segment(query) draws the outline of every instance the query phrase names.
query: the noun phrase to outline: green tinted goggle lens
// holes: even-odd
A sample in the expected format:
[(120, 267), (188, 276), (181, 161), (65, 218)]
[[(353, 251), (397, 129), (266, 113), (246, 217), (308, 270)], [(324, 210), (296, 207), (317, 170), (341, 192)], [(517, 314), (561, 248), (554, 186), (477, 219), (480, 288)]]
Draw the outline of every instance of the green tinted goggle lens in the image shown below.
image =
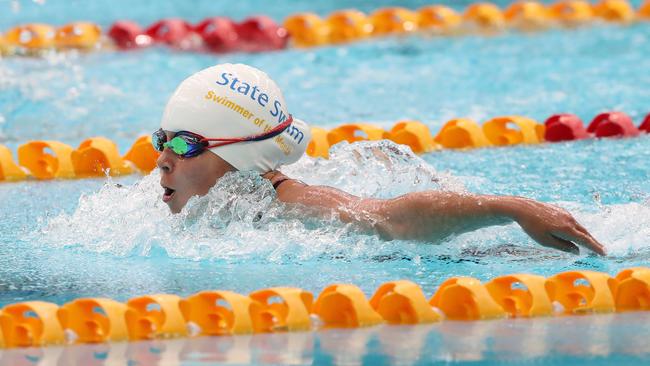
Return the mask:
[(175, 153), (179, 155), (183, 155), (187, 153), (189, 150), (189, 146), (185, 140), (178, 136), (173, 138), (169, 141), (162, 144), (163, 148), (169, 148)]

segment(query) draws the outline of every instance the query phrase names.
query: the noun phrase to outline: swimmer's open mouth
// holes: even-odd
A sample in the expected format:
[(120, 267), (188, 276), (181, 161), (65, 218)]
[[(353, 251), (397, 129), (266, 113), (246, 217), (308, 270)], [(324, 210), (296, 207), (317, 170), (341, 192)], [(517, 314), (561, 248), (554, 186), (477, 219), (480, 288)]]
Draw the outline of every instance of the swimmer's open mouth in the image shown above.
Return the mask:
[(172, 198), (175, 192), (175, 190), (168, 187), (164, 187), (163, 185), (164, 191), (162, 198), (163, 202), (169, 202)]

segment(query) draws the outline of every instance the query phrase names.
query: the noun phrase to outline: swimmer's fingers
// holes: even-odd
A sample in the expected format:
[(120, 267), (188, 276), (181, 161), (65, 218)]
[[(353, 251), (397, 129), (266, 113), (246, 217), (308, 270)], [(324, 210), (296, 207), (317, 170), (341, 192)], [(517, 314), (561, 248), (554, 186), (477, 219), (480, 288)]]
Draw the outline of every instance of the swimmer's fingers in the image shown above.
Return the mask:
[(569, 233), (564, 232), (562, 233), (558, 232), (551, 235), (562, 240), (571, 242), (575, 243), (592, 251), (600, 255), (607, 255), (606, 251), (603, 245), (596, 240), (589, 232), (578, 224), (577, 226), (571, 229)]

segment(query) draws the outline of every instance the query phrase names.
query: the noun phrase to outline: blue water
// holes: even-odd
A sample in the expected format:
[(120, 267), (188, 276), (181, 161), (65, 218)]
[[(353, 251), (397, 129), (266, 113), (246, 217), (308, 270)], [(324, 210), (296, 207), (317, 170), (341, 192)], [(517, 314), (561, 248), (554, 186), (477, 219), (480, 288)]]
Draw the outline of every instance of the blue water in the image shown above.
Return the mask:
[[(307, 221), (273, 200), (269, 185), (251, 176), (229, 176), (205, 198), (193, 201), (187, 213), (173, 218), (162, 203), (156, 176), (45, 182), (0, 183), (0, 304), (36, 299), (61, 303), (84, 296), (107, 296), (121, 301), (140, 294), (166, 292), (187, 295), (203, 289), (228, 289), (243, 293), (270, 286), (297, 286), (318, 293), (328, 284), (345, 281), (359, 285), (369, 296), (382, 282), (403, 278), (417, 282), (430, 297), (439, 283), (450, 276), (467, 275), (486, 280), (506, 273), (527, 272), (548, 275), (570, 269), (592, 269), (614, 274), (623, 268), (647, 264), (650, 254), (650, 136), (624, 140), (607, 140), (508, 148), (434, 152), (420, 157), (376, 143), (337, 146), (329, 161), (305, 158), (284, 171), (309, 183), (332, 185), (363, 196), (389, 197), (415, 190), (435, 189), (521, 195), (560, 205), (570, 210), (607, 248), (611, 255), (603, 259), (585, 253), (576, 256), (538, 247), (514, 225), (490, 228), (454, 237), (439, 245), (404, 241), (384, 242), (334, 221)], [(0, 142), (13, 149), (30, 139), (56, 139), (75, 146), (86, 137), (101, 135), (113, 139), (124, 153), (138, 135), (156, 130), (166, 100), (181, 80), (197, 70), (221, 62), (245, 62), (266, 70), (283, 88), (290, 112), (314, 125), (332, 127), (344, 122), (369, 121), (389, 129), (400, 118), (419, 119), (436, 132), (447, 119), (464, 116), (481, 122), (498, 115), (521, 114), (541, 121), (555, 112), (575, 112), (587, 122), (599, 112), (612, 109), (628, 112), (637, 123), (650, 109), (650, 61), (645, 50), (650, 49), (650, 23), (624, 27), (598, 24), (586, 28), (529, 34), (510, 33), (494, 37), (435, 38), (424, 35), (368, 41), (345, 46), (256, 54), (211, 55), (182, 53), (156, 48), (136, 52), (51, 55), (43, 59), (19, 58), (0, 59)], [(260, 2), (217, 4), (213, 2), (159, 4), (155, 2), (95, 1), (79, 6), (66, 1), (26, 2), (0, 1), (0, 30), (28, 20), (58, 23), (80, 19), (94, 20), (104, 26), (121, 17), (145, 23), (174, 14), (195, 21), (207, 15), (224, 14), (238, 18), (264, 12), (279, 20), (290, 13), (309, 9), (322, 14), (348, 6), (368, 11), (391, 2)], [(429, 338), (426, 359), (443, 361), (440, 351)], [(478, 362), (498, 359), (495, 352), (482, 352)], [(249, 212), (267, 211), (260, 223), (251, 219)], [(425, 2), (400, 2), (415, 9)], [(370, 351), (378, 347), (372, 337), (368, 341)], [(579, 353), (577, 359), (598, 353)], [(511, 326), (496, 322), (501, 330)], [(387, 155), (379, 159), (377, 148)], [(466, 3), (454, 2), (461, 9)]]

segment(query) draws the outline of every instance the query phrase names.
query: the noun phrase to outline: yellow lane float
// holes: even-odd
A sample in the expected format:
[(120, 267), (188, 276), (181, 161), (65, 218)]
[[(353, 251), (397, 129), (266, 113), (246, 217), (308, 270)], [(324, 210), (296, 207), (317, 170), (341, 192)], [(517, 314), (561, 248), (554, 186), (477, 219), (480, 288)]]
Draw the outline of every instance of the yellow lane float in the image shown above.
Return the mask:
[(125, 318), (125, 314), (128, 308), (127, 305), (107, 298), (87, 298), (83, 299), (78, 299), (68, 303), (59, 308), (57, 316), (62, 327), (66, 333), (67, 343), (97, 343), (111, 341), (120, 341), (128, 339), (128, 333)]
[(549, 316), (553, 314), (553, 307), (545, 288), (546, 279), (541, 276), (525, 274), (515, 274), (498, 277), (488, 282), (485, 286), (492, 297), (508, 314), (511, 317), (526, 317)]
[(428, 303), (420, 287), (411, 281), (402, 280), (385, 283), (379, 287), (371, 299), (370, 304), (375, 311), (389, 324), (415, 324), (436, 322), (441, 319), (440, 315), (434, 311)]
[(370, 15), (370, 19), (373, 26), (373, 35), (383, 35), (393, 33), (407, 33), (417, 30), (418, 26), (418, 14), (408, 9), (400, 7), (387, 7), (376, 11)]
[(38, 49), (47, 49), (55, 47), (55, 40), (56, 32), (55, 28), (49, 25), (36, 23), (18, 26), (11, 29), (5, 34), (6, 41), (9, 45), (33, 50)]
[(639, 18), (641, 18), (645, 20), (650, 20), (650, 0), (646, 0), (640, 7), (637, 14)]
[(502, 146), (520, 144), (536, 144), (543, 142), (544, 130), (544, 126), (529, 118), (518, 116), (505, 116), (493, 118), (483, 124), (483, 131), (488, 141), (493, 145)]
[(636, 267), (621, 271), (616, 277), (618, 284), (617, 290), (615, 295), (616, 311), (620, 312), (633, 311), (646, 311), (650, 310), (650, 269), (645, 267)]
[(463, 15), (463, 20), (480, 31), (485, 31), (489, 32), (502, 30), (505, 25), (505, 19), (501, 10), (495, 5), (491, 3), (479, 2), (480, 3), (475, 3), (467, 7)]
[(373, 25), (365, 14), (357, 10), (341, 10), (330, 14), (326, 21), (329, 27), (329, 39), (330, 43), (345, 43), (366, 38), (372, 34), (373, 29)]
[(95, 137), (84, 140), (78, 148), (71, 153), (71, 158), (75, 173), (79, 177), (105, 176), (107, 170), (111, 176), (131, 174), (132, 168), (120, 157), (118, 149), (114, 142), (103, 137)]
[(594, 14), (591, 4), (584, 0), (560, 0), (549, 7), (550, 13), (553, 19), (566, 26), (578, 26), (593, 20)]
[(446, 318), (453, 320), (474, 320), (504, 318), (507, 314), (490, 295), (487, 289), (479, 280), (469, 277), (454, 277), (443, 282), (429, 302), (430, 305), (439, 309), (444, 313)]
[(241, 334), (252, 333), (254, 329), (252, 314), (256, 311), (256, 307), (262, 306), (249, 297), (229, 291), (202, 291), (185, 299), (180, 301), (180, 308), (186, 323), (190, 328), (190, 335), (218, 335)]
[(617, 289), (617, 281), (605, 273), (583, 270), (585, 271), (570, 271), (557, 274), (547, 279), (545, 286), (551, 301), (558, 301), (564, 308), (564, 314), (607, 313), (615, 311), (614, 295)]
[(593, 6), (593, 9), (596, 16), (608, 22), (625, 23), (632, 23), (635, 19), (635, 12), (631, 5), (625, 0), (602, 0)]
[(438, 148), (428, 127), (424, 124), (418, 121), (398, 121), (388, 133), (387, 138), (398, 144), (401, 144), (409, 146), (413, 152), (420, 154), (430, 152)]
[(316, 301), (313, 306), (312, 312), (320, 318), (325, 328), (355, 328), (375, 325), (383, 322), (382, 317), (373, 309), (362, 291), (357, 286), (346, 284), (335, 284), (327, 287), (323, 290)]
[(63, 329), (57, 319), (56, 314), (59, 308), (56, 304), (40, 301), (29, 301), (5, 306), (0, 314), (0, 327), (4, 336), (4, 347), (38, 347), (46, 345), (59, 344), (63, 344), (65, 340)]
[(330, 145), (327, 138), (328, 132), (327, 130), (322, 128), (316, 127), (311, 127), (311, 140), (308, 145), (306, 151), (307, 154), (312, 157), (322, 157), (327, 159), (329, 156), (329, 149)]
[(99, 44), (101, 35), (102, 34), (101, 29), (98, 25), (88, 22), (72, 22), (74, 23), (67, 24), (57, 29), (55, 39), (55, 44), (57, 48), (79, 48), (86, 49), (94, 47)]
[(298, 331), (311, 329), (311, 323), (310, 314), (313, 301), (313, 294), (298, 288), (278, 287), (255, 291), (248, 296), (262, 305), (259, 311), (253, 314), (255, 328), (255, 332)]
[(451, 120), (446, 123), (435, 138), (435, 142), (446, 148), (475, 148), (484, 147), (490, 145), (481, 128), (477, 123), (469, 119), (460, 118)]
[(542, 4), (536, 1), (518, 1), (509, 6), (504, 12), (504, 16), (508, 24), (516, 28), (527, 31), (539, 30), (549, 26), (550, 18), (548, 9)]
[(451, 8), (440, 5), (432, 5), (423, 7), (418, 10), (419, 20), (419, 28), (432, 30), (439, 33), (450, 33), (459, 29), (462, 22), (462, 16)]
[(312, 13), (301, 13), (290, 16), (285, 20), (284, 25), (288, 32), (291, 36), (291, 40), (294, 45), (298, 47), (312, 47), (327, 44), (329, 40), (329, 24), (317, 15)]
[(73, 147), (56, 141), (31, 141), (18, 147), (18, 160), (20, 165), (26, 168), (30, 171), (31, 175), (38, 179), (69, 178), (75, 178), (75, 173), (71, 158)]
[(130, 299), (127, 303), (128, 308), (125, 314), (125, 319), (130, 340), (140, 340), (177, 337), (187, 336), (187, 328), (179, 306), (181, 299), (178, 295), (162, 294), (154, 295), (144, 296)]
[(134, 164), (136, 168), (144, 173), (148, 173), (156, 168), (156, 162), (160, 154), (160, 153), (153, 148), (150, 135), (146, 135), (138, 138), (127, 153), (125, 154), (124, 159)]
[(19, 166), (15, 164), (11, 151), (5, 145), (0, 145), (0, 181), (17, 181), (26, 179), (26, 174)]
[(327, 138), (329, 145), (332, 146), (342, 141), (346, 141), (350, 143), (360, 141), (370, 140), (371, 141), (384, 139), (388, 137), (388, 133), (381, 128), (370, 124), (362, 123), (355, 123), (353, 124), (347, 124), (341, 125), (329, 131)]

